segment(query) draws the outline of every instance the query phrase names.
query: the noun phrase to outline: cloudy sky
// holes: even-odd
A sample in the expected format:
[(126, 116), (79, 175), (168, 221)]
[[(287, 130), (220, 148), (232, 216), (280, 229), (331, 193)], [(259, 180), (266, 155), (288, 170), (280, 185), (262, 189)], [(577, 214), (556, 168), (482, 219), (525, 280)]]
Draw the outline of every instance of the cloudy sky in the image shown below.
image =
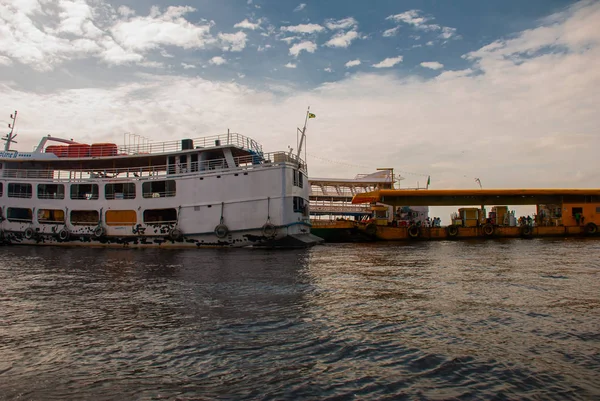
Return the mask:
[(393, 167), (404, 176), (403, 186), (424, 185), (429, 174), (433, 188), (474, 188), (479, 177), (484, 187), (600, 187), (600, 1), (537, 0), (374, 1), (202, 0), (175, 2), (148, 0), (0, 0), (0, 123), (7, 123), (9, 114), (18, 109), (19, 150), (30, 150), (44, 133), (89, 142), (113, 141), (122, 144), (125, 131), (159, 141), (213, 135), (231, 130), (257, 139), (267, 151), (296, 147), (296, 127), (302, 125), (307, 106), (318, 116), (309, 123), (307, 155), (310, 176), (351, 178), (358, 173), (369, 173), (380, 167)]

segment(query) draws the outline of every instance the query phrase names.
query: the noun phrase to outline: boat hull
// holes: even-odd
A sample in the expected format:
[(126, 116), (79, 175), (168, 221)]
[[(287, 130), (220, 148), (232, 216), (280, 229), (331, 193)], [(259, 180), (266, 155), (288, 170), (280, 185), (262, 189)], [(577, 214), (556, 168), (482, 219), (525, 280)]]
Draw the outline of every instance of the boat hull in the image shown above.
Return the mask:
[(229, 233), (221, 238), (214, 233), (182, 234), (175, 237), (169, 232), (157, 235), (98, 235), (93, 231), (69, 234), (68, 237), (61, 236), (61, 230), (53, 233), (34, 232), (31, 236), (30, 232), (21, 231), (9, 232), (4, 231), (0, 236), (0, 245), (74, 246), (125, 248), (235, 248), (251, 247), (274, 248), (305, 248), (321, 243), (323, 239), (310, 234), (310, 226), (306, 224), (295, 224), (287, 227), (277, 227), (275, 234), (266, 236), (262, 228), (252, 229)]

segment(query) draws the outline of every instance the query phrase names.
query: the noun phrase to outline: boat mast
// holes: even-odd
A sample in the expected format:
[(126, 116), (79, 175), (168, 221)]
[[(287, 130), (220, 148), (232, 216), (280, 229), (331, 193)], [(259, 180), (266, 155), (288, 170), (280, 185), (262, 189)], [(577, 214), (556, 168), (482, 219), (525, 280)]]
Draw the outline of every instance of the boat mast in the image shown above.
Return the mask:
[(10, 132), (7, 134), (5, 138), (2, 138), (2, 140), (6, 141), (5, 147), (4, 151), (9, 151), (11, 143), (18, 143), (13, 139), (18, 135), (14, 134), (14, 129), (17, 116), (17, 111), (15, 111), (14, 114), (11, 114), (10, 117), (12, 120), (12, 124), (8, 124), (9, 129), (10, 127)]
[(306, 113), (304, 126), (302, 129), (298, 128), (297, 129), (297, 133), (301, 133), (300, 141), (298, 145), (297, 154), (297, 158), (298, 162), (299, 162), (301, 154), (302, 148), (304, 144), (306, 136), (305, 134), (307, 126), (307, 122), (309, 118), (310, 114), (310, 106), (309, 106)]

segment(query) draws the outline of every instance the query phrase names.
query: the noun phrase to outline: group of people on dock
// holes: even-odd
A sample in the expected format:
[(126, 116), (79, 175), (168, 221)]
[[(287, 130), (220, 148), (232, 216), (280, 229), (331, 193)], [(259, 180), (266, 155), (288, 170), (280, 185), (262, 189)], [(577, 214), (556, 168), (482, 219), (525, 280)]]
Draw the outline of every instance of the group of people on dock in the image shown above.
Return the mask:
[(522, 227), (523, 226), (533, 226), (535, 221), (535, 218), (532, 218), (529, 214), (527, 217), (523, 216), (519, 217), (518, 221), (518, 225)]

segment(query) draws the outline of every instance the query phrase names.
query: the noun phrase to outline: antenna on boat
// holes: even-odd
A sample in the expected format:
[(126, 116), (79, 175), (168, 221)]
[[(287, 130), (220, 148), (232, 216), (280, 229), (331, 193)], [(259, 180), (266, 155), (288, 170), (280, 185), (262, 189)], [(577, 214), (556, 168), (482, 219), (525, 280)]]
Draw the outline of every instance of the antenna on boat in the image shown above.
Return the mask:
[(305, 143), (306, 137), (305, 132), (306, 134), (307, 123), (310, 118), (315, 118), (316, 114), (310, 113), (310, 106), (309, 106), (306, 113), (304, 126), (302, 129), (298, 128), (297, 129), (297, 133), (301, 133), (300, 141), (298, 145), (297, 154), (297, 158), (299, 162), (299, 160), (304, 143)]
[(10, 127), (10, 132), (7, 134), (5, 138), (2, 138), (2, 140), (6, 141), (5, 147), (4, 151), (9, 151), (11, 143), (18, 143), (13, 139), (18, 135), (14, 134), (14, 129), (17, 116), (17, 111), (15, 111), (14, 114), (11, 114), (10, 117), (12, 120), (12, 124), (8, 124), (9, 129)]

